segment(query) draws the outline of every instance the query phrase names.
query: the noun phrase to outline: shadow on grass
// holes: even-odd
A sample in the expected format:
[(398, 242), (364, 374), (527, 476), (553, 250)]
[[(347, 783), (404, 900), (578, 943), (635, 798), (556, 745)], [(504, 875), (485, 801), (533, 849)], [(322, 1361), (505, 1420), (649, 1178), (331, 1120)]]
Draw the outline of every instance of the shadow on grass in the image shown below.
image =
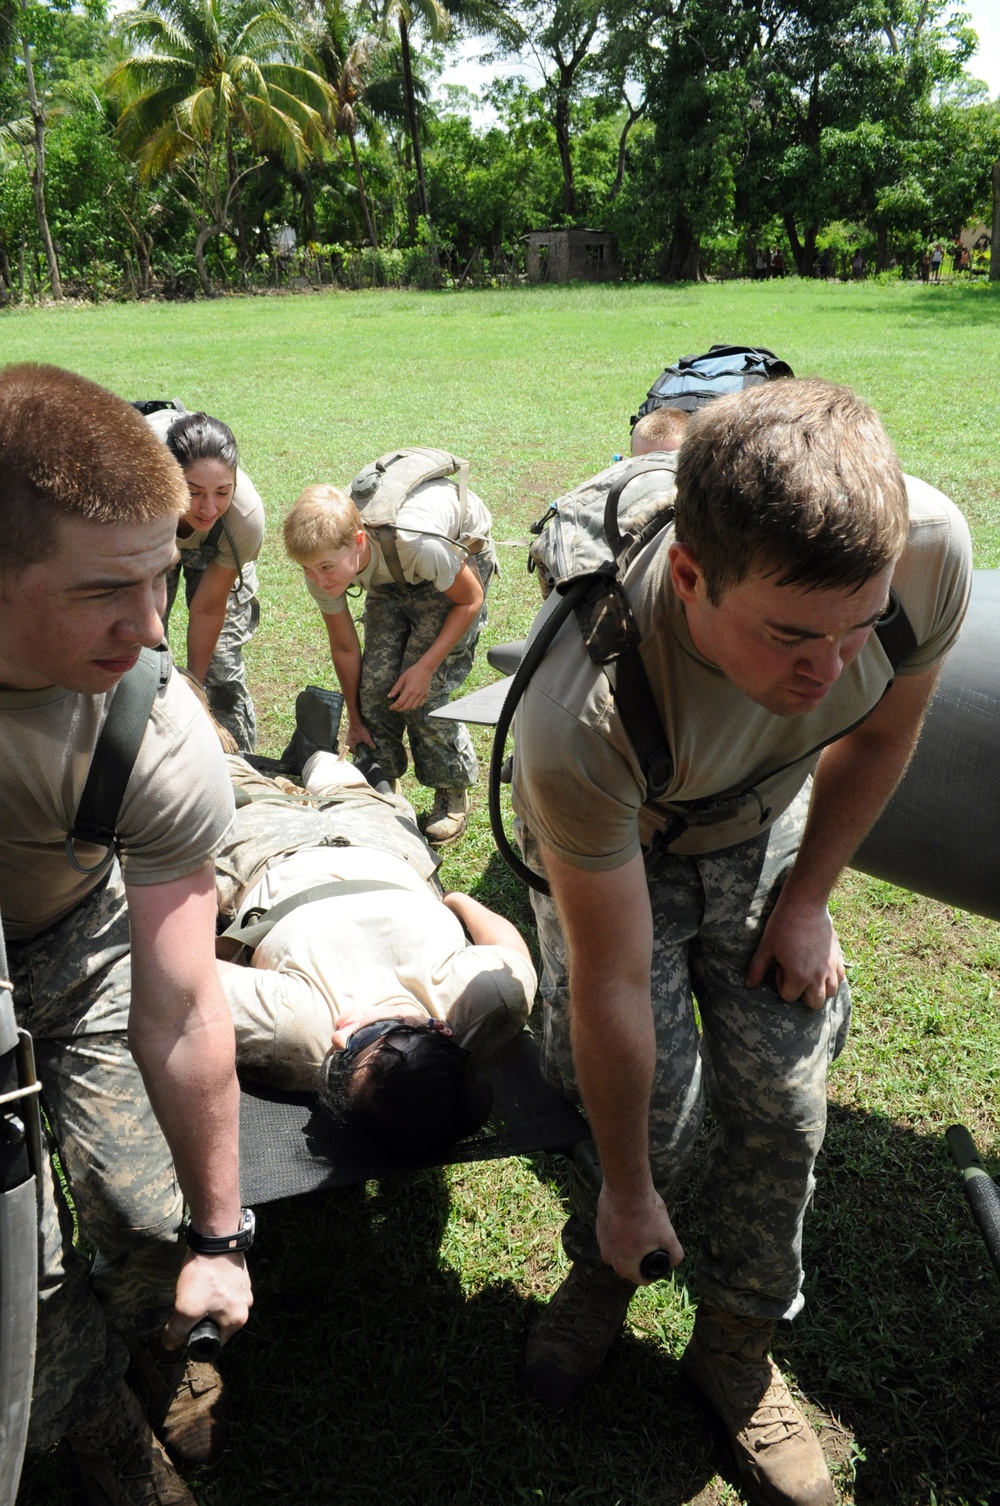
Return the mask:
[[(525, 1502), (602, 1506), (718, 1506), (734, 1500), (732, 1467), (714, 1427), (682, 1384), (677, 1366), (691, 1318), (683, 1285), (660, 1287), (635, 1303), (635, 1326), (614, 1347), (604, 1372), (577, 1408), (553, 1418), (519, 1399), (517, 1373), (523, 1338), (540, 1304), (507, 1275), (465, 1292), (457, 1266), (440, 1258), (451, 1204), (446, 1175), (429, 1172), (267, 1207), (254, 1257), (256, 1305), (250, 1328), (224, 1356), (239, 1415), (233, 1447), (218, 1470), (190, 1482), (201, 1506), (255, 1506), (281, 1501), (296, 1506), (507, 1506)], [(801, 1318), (775, 1335), (775, 1356), (814, 1405), (842, 1501), (924, 1506), (929, 1502), (1000, 1502), (1000, 1458), (995, 1421), (1000, 1389), (1000, 1290), (965, 1204), (961, 1184), (939, 1137), (913, 1132), (879, 1116), (834, 1107), (805, 1240), (809, 1301)], [(479, 1269), (510, 1270), (506, 1252), (486, 1243), (505, 1195), (505, 1163), (474, 1169), (485, 1223), (467, 1214), (448, 1251), (464, 1246)], [(60, 1450), (27, 1470), (19, 1506), (83, 1506), (68, 1458)], [(692, 1187), (674, 1209), (689, 1252), (699, 1243), (699, 1215)], [(533, 1220), (543, 1263), (557, 1231)], [(523, 1203), (510, 1214), (530, 1222), (535, 1196), (528, 1178)], [(558, 1172), (547, 1160), (536, 1167), (546, 1181)]]
[[(914, 295), (899, 312), (910, 326), (923, 319), (930, 323), (945, 323), (957, 326), (1000, 326), (1000, 284), (976, 283), (951, 283), (918, 288), (917, 284), (910, 285)], [(845, 298), (841, 305), (832, 301), (824, 306), (825, 311), (834, 314), (839, 307), (846, 318), (871, 318), (874, 314), (885, 320), (886, 308), (884, 304), (867, 304), (863, 299)]]

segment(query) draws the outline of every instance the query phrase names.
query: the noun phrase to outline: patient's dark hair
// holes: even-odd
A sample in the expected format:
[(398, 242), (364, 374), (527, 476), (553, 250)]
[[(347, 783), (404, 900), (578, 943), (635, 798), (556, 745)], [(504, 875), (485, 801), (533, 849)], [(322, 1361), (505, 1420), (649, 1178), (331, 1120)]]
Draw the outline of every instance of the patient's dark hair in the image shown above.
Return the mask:
[(168, 430), (165, 441), (166, 445), (183, 469), (201, 460), (208, 459), (218, 460), (235, 474), (238, 466), (238, 450), (233, 433), (225, 423), (202, 412), (183, 414)]
[(445, 1034), (430, 1028), (405, 1026), (380, 1039), (356, 1066), (344, 1071), (328, 1071), (329, 1056), (321, 1071), (320, 1104), (337, 1124), (354, 1126), (394, 1157), (417, 1159), (433, 1156), (479, 1129), (489, 1116), (493, 1097), (492, 1085), (477, 1071), (470, 1053)]

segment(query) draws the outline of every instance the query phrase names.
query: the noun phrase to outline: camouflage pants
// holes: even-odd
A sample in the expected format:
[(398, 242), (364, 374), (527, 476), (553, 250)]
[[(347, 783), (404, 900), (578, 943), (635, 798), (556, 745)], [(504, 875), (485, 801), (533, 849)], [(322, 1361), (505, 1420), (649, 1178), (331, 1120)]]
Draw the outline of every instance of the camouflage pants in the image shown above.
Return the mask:
[[(478, 781), (478, 763), (465, 723), (431, 717), (429, 713), (445, 705), (470, 675), (479, 634), (487, 619), (487, 600), (472, 625), (435, 671), (426, 704), (411, 712), (392, 711), (387, 695), (402, 672), (423, 655), (438, 636), (453, 603), (429, 584), (403, 588), (393, 583), (368, 590), (363, 617), (365, 639), (360, 690), (362, 718), (377, 742), (376, 756), (390, 779), (400, 778), (408, 768), (403, 736), (408, 735), (417, 780), (427, 788), (464, 789)], [(490, 543), (477, 555), (469, 557), (469, 565), (477, 569), (486, 595), (496, 568), (495, 553)]]
[[(826, 1072), (846, 1041), (851, 999), (846, 983), (820, 1011), (780, 999), (770, 975), (754, 990), (743, 986), (746, 970), (800, 842), (807, 801), (805, 791), (767, 835), (699, 858), (665, 855), (649, 883), (654, 929), (651, 989), (657, 1041), (657, 1066), (650, 1107), (650, 1159), (654, 1182), (669, 1208), (702, 1122), (706, 1099), (716, 1127), (700, 1206), (703, 1238), (694, 1270), (700, 1296), (723, 1310), (767, 1318), (792, 1318), (803, 1306), (801, 1252), (803, 1219), (814, 1188), (813, 1168), (826, 1130)], [(543, 1067), (548, 1078), (570, 1098), (579, 1099), (572, 1058), (565, 948), (551, 899), (532, 892), (541, 949), (544, 1016)], [(570, 1258), (596, 1259), (594, 1192), (577, 1176), (573, 1188), (574, 1216), (563, 1233)], [(540, 868), (534, 840), (520, 833), (528, 861)], [(696, 998), (701, 1019), (700, 1034), (692, 1002)]]
[(97, 1412), (126, 1368), (126, 1353), (112, 1326), (148, 1328), (170, 1307), (183, 1250), (178, 1239), (184, 1209), (168, 1146), (157, 1123), (126, 1039), (130, 991), (129, 927), (124, 888), (116, 863), (106, 881), (68, 916), (31, 941), (11, 944), (8, 950), (17, 1022), (32, 1033), (45, 1111), (77, 1221), (80, 1242), (95, 1251), (92, 1263), (74, 1243), (73, 1217), (60, 1182), (47, 1167), (41, 1198), (38, 1342), (29, 1442), (34, 1451), (46, 1448), (71, 1427)]
[[(235, 585), (229, 594), (224, 622), (206, 675), (205, 690), (213, 715), (236, 739), (241, 753), (254, 752), (257, 732), (254, 706), (247, 686), (243, 650), (258, 628), (260, 615), (255, 562), (249, 562), (243, 569), (243, 585)], [(184, 574), (186, 600), (189, 607), (208, 561), (198, 550), (188, 550), (168, 578), (167, 621), (173, 605), (182, 569)]]

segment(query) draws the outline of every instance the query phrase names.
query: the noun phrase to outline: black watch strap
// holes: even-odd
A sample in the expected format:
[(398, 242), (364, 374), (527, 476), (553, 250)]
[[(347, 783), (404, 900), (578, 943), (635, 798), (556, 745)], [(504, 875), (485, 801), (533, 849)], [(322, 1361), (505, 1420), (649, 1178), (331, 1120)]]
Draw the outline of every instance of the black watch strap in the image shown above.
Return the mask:
[(251, 1208), (242, 1208), (240, 1228), (235, 1234), (219, 1236), (201, 1234), (189, 1224), (186, 1232), (187, 1244), (196, 1253), (204, 1255), (219, 1255), (244, 1252), (250, 1249), (253, 1243), (255, 1230), (255, 1215)]

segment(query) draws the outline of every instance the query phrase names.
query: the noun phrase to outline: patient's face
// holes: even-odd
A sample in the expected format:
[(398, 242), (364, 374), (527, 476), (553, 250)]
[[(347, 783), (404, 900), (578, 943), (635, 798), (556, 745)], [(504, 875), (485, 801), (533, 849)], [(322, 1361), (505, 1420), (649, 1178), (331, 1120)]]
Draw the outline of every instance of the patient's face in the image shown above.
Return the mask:
[(354, 1031), (371, 1022), (390, 1018), (397, 1018), (408, 1023), (424, 1024), (428, 1019), (426, 1012), (415, 1004), (401, 1002), (396, 1005), (379, 1004), (367, 1007), (358, 1007), (346, 1010), (340, 1017), (332, 1038), (332, 1044), (335, 1049), (343, 1050)]

